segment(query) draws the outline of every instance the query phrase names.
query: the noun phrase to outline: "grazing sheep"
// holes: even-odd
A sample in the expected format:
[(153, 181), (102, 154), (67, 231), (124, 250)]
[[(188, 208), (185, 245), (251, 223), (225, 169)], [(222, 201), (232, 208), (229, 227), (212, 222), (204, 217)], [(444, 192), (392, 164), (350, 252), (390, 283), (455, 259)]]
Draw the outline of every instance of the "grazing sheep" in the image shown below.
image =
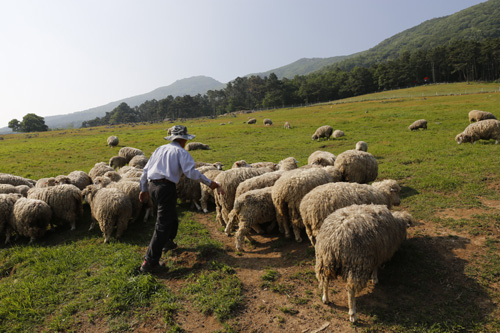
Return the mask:
[(263, 124), (266, 126), (270, 126), (274, 124), (273, 123), (271, 119), (266, 118), (266, 119), (263, 120)]
[(11, 229), (13, 229), (19, 236), (28, 237), (30, 238), (30, 244), (37, 239), (41, 238), (46, 233), (48, 225), (51, 220), (52, 214), (51, 209), (47, 203), (42, 200), (33, 199), (21, 197), (15, 202), (9, 222), (9, 227), (6, 233), (6, 243), (8, 243), (10, 239)]
[(135, 167), (136, 168), (143, 169), (147, 163), (148, 162), (148, 158), (146, 156), (142, 155), (135, 155), (129, 162), (129, 166)]
[(328, 141), (333, 132), (333, 128), (332, 127), (328, 125), (324, 125), (316, 129), (316, 130), (312, 136), (312, 140), (318, 140), (318, 142), (320, 138), (326, 138)]
[(10, 184), (0, 184), (0, 194), (5, 194), (16, 193), (20, 194), (25, 197), (27, 196), (27, 192), (31, 188), (26, 185), (22, 185), (14, 186)]
[(135, 156), (138, 155), (144, 155), (144, 154), (141, 149), (130, 147), (124, 147), (120, 149), (118, 153), (118, 156), (121, 156), (125, 158), (127, 163)]
[(250, 167), (251, 166), (253, 168), (269, 168), (273, 170), (277, 170), (277, 164), (273, 162), (254, 162), (256, 163), (251, 163)]
[(80, 189), (73, 185), (65, 184), (61, 185), (43, 188), (31, 188), (28, 192), (28, 198), (42, 200), (46, 202), (51, 207), (53, 218), (61, 222), (70, 224), (72, 230), (76, 230), (76, 222), (79, 216), (83, 215), (82, 198), (82, 194)]
[(329, 303), (328, 289), (329, 281), (335, 279), (340, 276), (345, 281), (348, 294), (349, 311), (350, 321), (354, 323), (357, 319), (355, 301), (355, 293), (361, 291), (367, 284), (368, 280), (372, 279), (374, 283), (378, 283), (377, 272), (378, 266), (390, 259), (406, 238), (408, 225), (414, 221), (408, 212), (397, 212), (391, 213), (385, 205), (352, 205), (336, 211), (327, 217), (320, 229), (315, 247), (316, 262), (315, 269), (316, 274), (322, 294), (322, 302)]
[(121, 168), (127, 164), (127, 160), (124, 157), (120, 156), (114, 156), (112, 157), (111, 157), (108, 164), (109, 164), (109, 166), (116, 170)]
[(411, 124), (408, 128), (408, 129), (412, 131), (417, 130), (421, 128), (425, 130), (427, 129), (427, 120), (423, 119), (419, 119), (421, 120), (417, 120)]
[(56, 185), (65, 184), (70, 184), (74, 185), (80, 189), (81, 190), (82, 190), (87, 186), (91, 184), (92, 184), (92, 180), (89, 175), (85, 172), (83, 171), (77, 170), (71, 172), (66, 176), (62, 175), (58, 176), (56, 176)]
[(332, 138), (336, 138), (343, 137), (345, 135), (343, 131), (341, 130), (335, 130), (332, 134)]
[(264, 174), (247, 179), (240, 183), (237, 187), (235, 194), (235, 200), (240, 196), (245, 193), (252, 190), (273, 186), (278, 179), (283, 175), (284, 171), (274, 171), (272, 172), (264, 173)]
[[(200, 201), (201, 206), (204, 213), (208, 213), (208, 202), (209, 200), (215, 204), (214, 191), (208, 186), (200, 182), (200, 190), (201, 194)], [(222, 170), (220, 169), (213, 169), (209, 170), (204, 173), (207, 178), (211, 179), (215, 179)]]
[(36, 188), (42, 188), (56, 185), (56, 180), (54, 177), (51, 177), (47, 178), (41, 178), (38, 180), (37, 181), (35, 185)]
[(245, 123), (250, 124), (255, 124), (257, 120), (255, 119), (257, 118), (249, 118), (247, 122)]
[(376, 179), (378, 174), (378, 163), (374, 156), (370, 153), (358, 150), (347, 150), (337, 156), (334, 165), (342, 174), (342, 181), (349, 182), (368, 183)]
[(88, 175), (91, 179), (93, 181), (95, 177), (104, 175), (106, 172), (111, 171), (115, 171), (115, 169), (104, 162), (99, 162), (94, 165), (94, 167), (89, 171)]
[(214, 191), (214, 195), (216, 207), (216, 219), (220, 225), (225, 227), (229, 220), (228, 215), (233, 208), (234, 200), (237, 188), (240, 183), (247, 179), (272, 171), (271, 169), (265, 168), (235, 168), (219, 173), (215, 179), (215, 181), (221, 185), (226, 194), (222, 195), (216, 191)]
[(209, 163), (205, 162), (195, 162), (195, 168), (198, 168), (204, 166), (213, 166), (217, 169), (219, 170), (223, 170), (224, 164), (223, 166), (222, 162)]
[(237, 250), (240, 251), (244, 249), (242, 248), (244, 237), (251, 241), (253, 240), (249, 234), (250, 229), (253, 228), (259, 233), (265, 232), (257, 225), (269, 222), (274, 222), (268, 227), (267, 232), (271, 232), (275, 225), (276, 219), (276, 213), (272, 198), (272, 187), (267, 187), (249, 191), (243, 194), (235, 200), (233, 208), (229, 215), (229, 221), (224, 232), (229, 236), (236, 221), (239, 221), (239, 226), (235, 236), (235, 245)]
[(235, 162), (234, 162), (231, 168), (234, 169), (234, 168), (251, 167), (251, 164), (249, 164), (244, 160), (240, 160)]
[(332, 166), (325, 168), (321, 168), (299, 169), (291, 171), (285, 173), (277, 180), (272, 188), (272, 197), (276, 212), (277, 220), (280, 231), (285, 233), (285, 237), (288, 238), (291, 236), (289, 225), (292, 225), (296, 241), (301, 243), (300, 229), (304, 228), (299, 210), (299, 206), (302, 199), (309, 191), (318, 186), (328, 183), (335, 182), (340, 180), (340, 175), (335, 176), (333, 170)]
[[(22, 197), (19, 193), (2, 193), (0, 196), (0, 235), (2, 234), (10, 220), (13, 210), (15, 202)], [(6, 237), (6, 244), (8, 241), (8, 237), (10, 237), (10, 231)], [(13, 185), (7, 184), (11, 186)]]
[(284, 129), (291, 129), (291, 126), (289, 122), (287, 120), (284, 124)]
[(305, 195), (300, 204), (300, 214), (308, 236), (313, 246), (315, 245), (317, 234), (325, 218), (336, 210), (345, 207), (355, 204), (374, 204), (385, 205), (389, 208), (400, 204), (400, 200), (399, 195), (400, 187), (395, 180), (383, 180), (385, 181), (373, 183), (372, 185), (353, 183), (340, 182), (321, 185), (315, 188)]
[(464, 131), (456, 136), (455, 140), (458, 144), (470, 142), (474, 143), (482, 139), (485, 140), (495, 139), (495, 144), (498, 144), (500, 137), (500, 121), (493, 119), (488, 119), (480, 121), (471, 124), (466, 127)]
[(311, 165), (326, 166), (330, 165), (333, 166), (336, 158), (336, 156), (332, 153), (325, 151), (314, 151), (308, 158), (308, 164)]
[(18, 176), (10, 174), (0, 173), (0, 184), (9, 184), (15, 186), (21, 185), (25, 185), (31, 188), (35, 185), (36, 181)]
[(89, 230), (92, 230), (95, 225), (95, 221), (97, 221), (104, 237), (104, 243), (108, 243), (115, 228), (116, 228), (116, 239), (119, 239), (127, 228), (128, 222), (132, 217), (132, 205), (128, 196), (122, 191), (116, 188), (99, 188), (94, 185), (89, 185), (82, 193), (87, 203), (89, 203), (93, 220)]
[(471, 123), (473, 122), (477, 122), (488, 119), (497, 119), (492, 113), (484, 111), (476, 110), (471, 110), (468, 115), (470, 124)]
[(107, 139), (107, 143), (109, 147), (115, 147), (119, 144), (119, 140), (117, 136), (109, 136)]
[(293, 157), (289, 157), (280, 161), (277, 166), (277, 170), (286, 171), (288, 171), (293, 170), (298, 168), (298, 161)]
[(358, 141), (356, 144), (356, 145), (355, 149), (361, 151), (367, 152), (367, 143), (364, 141)]
[(190, 142), (186, 144), (185, 148), (187, 151), (202, 150), (210, 150), (210, 149), (209, 145), (198, 142)]

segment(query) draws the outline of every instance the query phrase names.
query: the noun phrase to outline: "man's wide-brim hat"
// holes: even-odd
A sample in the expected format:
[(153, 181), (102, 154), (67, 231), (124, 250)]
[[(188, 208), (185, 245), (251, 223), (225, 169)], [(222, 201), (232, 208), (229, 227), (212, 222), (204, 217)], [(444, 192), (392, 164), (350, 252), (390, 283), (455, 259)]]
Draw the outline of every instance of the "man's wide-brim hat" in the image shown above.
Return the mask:
[(195, 138), (195, 135), (192, 135), (187, 133), (187, 129), (185, 126), (181, 125), (176, 125), (172, 127), (168, 130), (168, 132), (169, 136), (164, 137), (164, 139), (172, 141), (179, 139), (191, 140), (191, 139)]

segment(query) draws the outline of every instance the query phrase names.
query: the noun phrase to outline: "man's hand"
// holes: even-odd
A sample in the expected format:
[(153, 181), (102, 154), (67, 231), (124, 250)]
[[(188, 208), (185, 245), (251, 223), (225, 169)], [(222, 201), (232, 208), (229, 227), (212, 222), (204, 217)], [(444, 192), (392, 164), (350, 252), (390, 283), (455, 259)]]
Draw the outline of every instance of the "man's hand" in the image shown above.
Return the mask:
[(145, 202), (149, 201), (149, 192), (140, 192), (139, 197), (139, 199), (141, 203), (145, 203)]
[(216, 188), (218, 192), (218, 193), (222, 195), (226, 194), (225, 193), (221, 186), (222, 185), (214, 181), (211, 181), (210, 188), (215, 190)]

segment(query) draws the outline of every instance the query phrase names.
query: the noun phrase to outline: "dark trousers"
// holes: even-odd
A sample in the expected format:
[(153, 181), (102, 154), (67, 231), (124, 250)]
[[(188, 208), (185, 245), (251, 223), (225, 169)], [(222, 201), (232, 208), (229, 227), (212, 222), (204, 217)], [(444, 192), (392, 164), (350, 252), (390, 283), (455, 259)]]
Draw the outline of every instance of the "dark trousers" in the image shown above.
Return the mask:
[(178, 229), (178, 219), (176, 209), (177, 197), (176, 186), (173, 182), (157, 183), (150, 182), (149, 187), (149, 191), (154, 203), (157, 208), (157, 218), (154, 232), (147, 252), (145, 258), (150, 264), (154, 265), (158, 264), (162, 254), (162, 250), (168, 239), (172, 240), (176, 237)]

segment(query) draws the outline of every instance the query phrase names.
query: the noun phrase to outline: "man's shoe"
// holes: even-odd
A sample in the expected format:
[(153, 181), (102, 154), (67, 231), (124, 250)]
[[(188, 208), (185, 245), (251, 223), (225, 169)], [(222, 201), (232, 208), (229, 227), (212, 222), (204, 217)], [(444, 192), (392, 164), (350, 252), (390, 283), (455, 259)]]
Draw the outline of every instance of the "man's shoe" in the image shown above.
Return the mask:
[(146, 261), (145, 259), (140, 268), (140, 272), (145, 273), (155, 273), (164, 272), (168, 271), (168, 269), (165, 264), (166, 263), (161, 262), (155, 265), (150, 264), (147, 260)]
[(163, 246), (163, 251), (166, 252), (170, 250), (176, 249), (177, 247), (177, 245), (173, 240), (169, 239), (171, 240), (167, 240), (167, 241), (164, 247)]

